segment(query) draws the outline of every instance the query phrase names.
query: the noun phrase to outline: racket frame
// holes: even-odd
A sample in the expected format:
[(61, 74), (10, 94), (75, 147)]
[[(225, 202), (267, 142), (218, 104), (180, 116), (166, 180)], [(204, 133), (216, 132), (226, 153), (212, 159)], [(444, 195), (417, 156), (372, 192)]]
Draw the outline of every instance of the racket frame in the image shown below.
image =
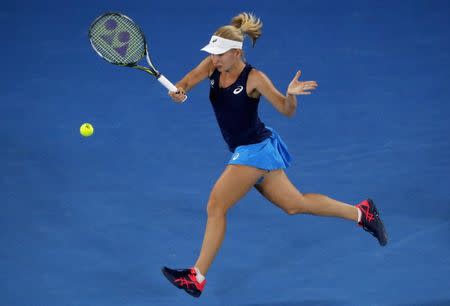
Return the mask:
[[(98, 55), (106, 61), (112, 64), (119, 66), (134, 68), (148, 73), (153, 76), (165, 87), (171, 92), (179, 92), (175, 85), (172, 83), (163, 75), (156, 69), (152, 62), (148, 51), (148, 47), (146, 37), (140, 26), (129, 17), (121, 13), (117, 12), (106, 12), (96, 18), (91, 24), (88, 32), (91, 45)], [(109, 60), (100, 53), (95, 46), (92, 40), (91, 30), (96, 23), (102, 18), (109, 15), (116, 15), (127, 19), (137, 28), (139, 32), (142, 37), (144, 45), (144, 53), (142, 57), (137, 61), (133, 63), (124, 64)], [(145, 56), (148, 66), (149, 67), (138, 65), (138, 64)], [(186, 95), (182, 103), (187, 99)]]

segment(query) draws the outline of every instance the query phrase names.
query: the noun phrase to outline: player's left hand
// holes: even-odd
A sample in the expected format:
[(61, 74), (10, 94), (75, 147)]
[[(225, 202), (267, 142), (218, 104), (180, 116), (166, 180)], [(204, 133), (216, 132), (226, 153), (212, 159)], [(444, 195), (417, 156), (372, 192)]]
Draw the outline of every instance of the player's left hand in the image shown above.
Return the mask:
[(299, 70), (296, 74), (292, 81), (290, 83), (287, 90), (287, 94), (298, 95), (307, 95), (311, 94), (311, 91), (317, 88), (318, 85), (316, 81), (299, 81), (299, 79), (301, 75), (301, 71)]

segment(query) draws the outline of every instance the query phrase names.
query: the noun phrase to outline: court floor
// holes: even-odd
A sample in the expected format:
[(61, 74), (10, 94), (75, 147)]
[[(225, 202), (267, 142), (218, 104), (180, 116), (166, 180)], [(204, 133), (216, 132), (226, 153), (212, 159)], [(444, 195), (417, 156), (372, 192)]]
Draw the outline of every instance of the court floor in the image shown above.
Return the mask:
[[(448, 1), (261, 1), (211, 3), (207, 1), (159, 3), (152, 1), (48, 1), (44, 3), (28, 0), (1, 5), (3, 75), (0, 88), (0, 306), (155, 306), (178, 305), (239, 306), (388, 306), (450, 306), (450, 150), (448, 118), (450, 114), (450, 26)], [(94, 18), (106, 11), (121, 11), (136, 20), (147, 35), (153, 61), (174, 83), (206, 56), (200, 50), (215, 30), (241, 11), (252, 11), (264, 21), (263, 34), (254, 49), (246, 42), (246, 60), (267, 74), (282, 93), (298, 69), (303, 70), (303, 80), (317, 80), (319, 87), (313, 95), (300, 98), (296, 116), (290, 119), (279, 114), (263, 99), (260, 104), (260, 118), (281, 134), (295, 160), (287, 175), (302, 192), (321, 193), (352, 204), (371, 196), (376, 201), (390, 236), (389, 246), (381, 249), (375, 239), (351, 222), (336, 219), (307, 216), (288, 216), (252, 191), (229, 212), (227, 234), (222, 248), (207, 277), (208, 284), (198, 300), (171, 286), (159, 271), (162, 266), (188, 267), (195, 262), (202, 241), (209, 192), (230, 157), (209, 104), (206, 81), (190, 92), (186, 104), (177, 105), (169, 101), (166, 90), (144, 73), (111, 65), (97, 57), (87, 39), (87, 29)], [(78, 127), (85, 121), (95, 126), (95, 134), (89, 138), (80, 137)]]

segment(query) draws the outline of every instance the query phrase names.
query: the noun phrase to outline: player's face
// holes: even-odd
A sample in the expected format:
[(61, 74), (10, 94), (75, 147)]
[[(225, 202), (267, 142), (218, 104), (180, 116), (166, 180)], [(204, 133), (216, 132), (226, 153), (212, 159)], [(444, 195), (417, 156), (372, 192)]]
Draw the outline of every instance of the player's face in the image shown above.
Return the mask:
[(227, 72), (231, 70), (241, 59), (241, 51), (236, 49), (232, 49), (222, 54), (214, 55), (216, 54), (211, 54), (211, 57), (214, 67), (220, 72), (226, 71)]

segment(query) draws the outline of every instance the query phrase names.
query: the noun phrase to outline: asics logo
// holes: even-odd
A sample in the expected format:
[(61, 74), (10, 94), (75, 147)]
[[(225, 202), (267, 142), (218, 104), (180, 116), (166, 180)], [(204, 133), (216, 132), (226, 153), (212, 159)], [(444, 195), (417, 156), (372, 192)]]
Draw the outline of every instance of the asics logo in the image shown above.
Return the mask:
[(233, 94), (237, 95), (238, 94), (243, 90), (243, 86), (238, 86), (233, 92)]
[(239, 158), (239, 153), (235, 153), (232, 158), (232, 160), (235, 160)]
[(179, 278), (174, 281), (175, 283), (179, 283), (180, 285), (189, 289), (191, 285), (192, 286), (195, 286), (195, 283), (192, 281), (186, 279), (182, 277)]

